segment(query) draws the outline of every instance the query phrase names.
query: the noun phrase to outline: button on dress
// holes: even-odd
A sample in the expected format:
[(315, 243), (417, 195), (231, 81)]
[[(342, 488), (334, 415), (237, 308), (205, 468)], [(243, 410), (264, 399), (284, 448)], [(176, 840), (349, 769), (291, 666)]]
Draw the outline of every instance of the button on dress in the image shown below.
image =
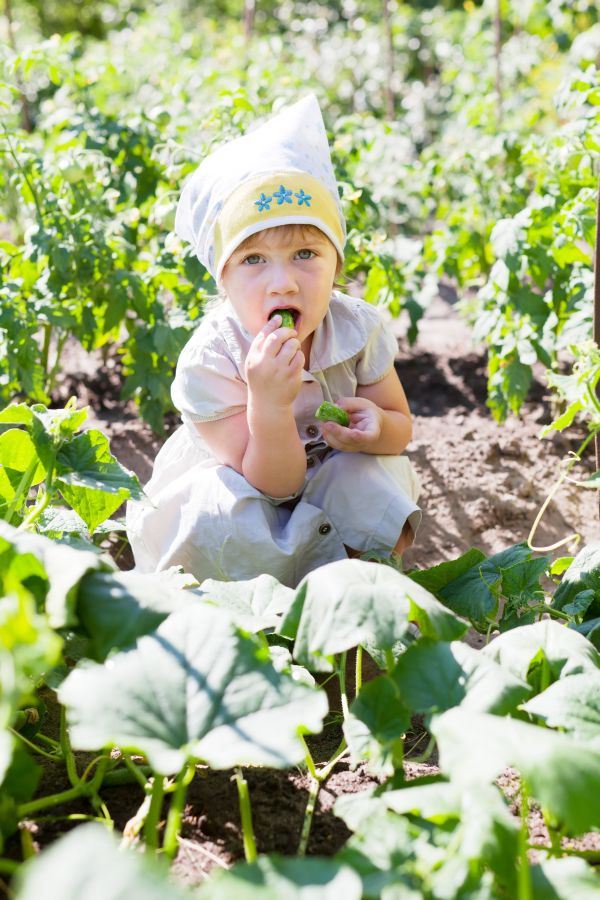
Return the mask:
[(138, 572), (154, 572), (178, 565), (198, 579), (242, 580), (267, 572), (289, 587), (295, 587), (308, 572), (329, 562), (348, 557), (345, 547), (389, 556), (407, 520), (416, 534), (422, 514), (416, 503), (421, 485), (407, 457), (335, 451), (326, 444), (314, 414), (321, 403), (355, 395), (358, 386), (378, 383), (392, 370), (397, 346), (375, 306), (335, 291), (325, 318), (314, 333), (309, 364), (302, 374), (301, 388), (293, 406), (296, 423), (307, 454), (307, 474), (302, 488), (291, 497), (273, 498), (254, 488), (242, 475), (215, 459), (194, 425), (234, 415), (247, 408), (247, 390), (244, 363), (253, 338), (242, 327), (227, 300), (207, 313), (181, 353), (172, 390), (173, 403), (181, 412), (182, 424), (159, 450), (143, 500), (128, 502), (126, 522)]

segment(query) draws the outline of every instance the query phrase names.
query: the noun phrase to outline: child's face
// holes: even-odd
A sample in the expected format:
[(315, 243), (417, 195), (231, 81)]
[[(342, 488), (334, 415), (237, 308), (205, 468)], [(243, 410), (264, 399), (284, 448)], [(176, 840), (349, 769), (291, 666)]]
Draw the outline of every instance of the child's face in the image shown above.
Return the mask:
[(239, 319), (246, 330), (254, 336), (264, 327), (273, 311), (282, 308), (291, 309), (295, 315), (295, 327), (301, 343), (312, 334), (326, 315), (338, 266), (337, 252), (327, 237), (317, 228), (306, 229), (301, 226), (282, 226), (272, 228), (249, 238), (230, 256), (223, 270), (222, 281), (226, 293)]

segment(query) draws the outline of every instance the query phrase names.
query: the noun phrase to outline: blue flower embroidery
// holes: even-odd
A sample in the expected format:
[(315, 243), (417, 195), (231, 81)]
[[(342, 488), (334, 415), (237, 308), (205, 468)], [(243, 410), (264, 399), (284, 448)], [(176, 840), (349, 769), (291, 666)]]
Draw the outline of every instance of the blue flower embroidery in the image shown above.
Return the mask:
[(278, 205), (282, 205), (283, 203), (287, 203), (292, 204), (292, 191), (286, 189), (282, 184), (278, 191), (274, 191), (273, 197), (278, 199), (277, 200)]
[(273, 196), (267, 196), (263, 193), (261, 193), (260, 198), (254, 204), (258, 206), (258, 210), (261, 212), (265, 210), (270, 210), (270, 205), (273, 199)]
[(298, 200), (298, 206), (306, 205), (306, 206), (310, 207), (311, 203), (312, 196), (305, 193), (303, 189), (299, 189), (301, 190), (297, 193), (294, 194)]

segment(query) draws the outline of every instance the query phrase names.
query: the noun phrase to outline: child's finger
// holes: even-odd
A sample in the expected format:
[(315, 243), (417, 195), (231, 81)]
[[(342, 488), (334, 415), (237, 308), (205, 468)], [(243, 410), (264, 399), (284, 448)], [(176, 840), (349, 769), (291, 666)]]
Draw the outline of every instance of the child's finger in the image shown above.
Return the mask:
[(281, 360), (286, 362), (289, 364), (301, 346), (299, 340), (293, 337), (284, 341), (279, 351), (278, 356)]

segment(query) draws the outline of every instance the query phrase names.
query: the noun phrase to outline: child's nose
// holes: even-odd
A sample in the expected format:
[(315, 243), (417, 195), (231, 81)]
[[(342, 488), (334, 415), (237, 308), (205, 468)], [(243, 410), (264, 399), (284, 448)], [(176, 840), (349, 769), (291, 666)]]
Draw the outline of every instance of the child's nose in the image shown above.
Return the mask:
[(272, 265), (270, 272), (269, 287), (270, 294), (296, 293), (298, 289), (297, 282), (293, 272), (292, 266), (282, 263), (277, 263)]

